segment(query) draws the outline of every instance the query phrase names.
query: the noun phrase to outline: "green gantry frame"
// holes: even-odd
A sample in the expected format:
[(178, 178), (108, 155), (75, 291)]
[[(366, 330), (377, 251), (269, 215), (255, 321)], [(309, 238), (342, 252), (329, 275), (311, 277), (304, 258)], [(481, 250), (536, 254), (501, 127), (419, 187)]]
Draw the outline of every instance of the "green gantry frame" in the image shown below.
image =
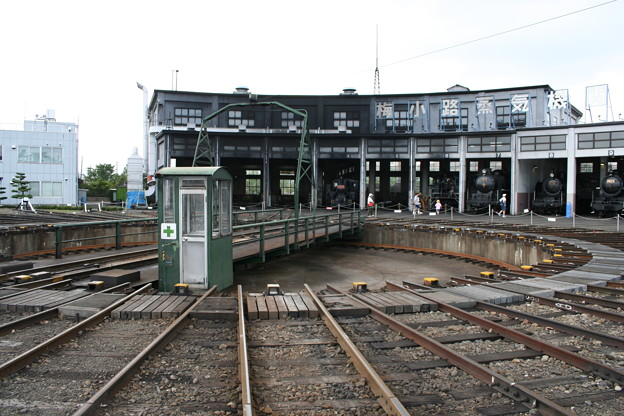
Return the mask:
[(294, 201), (295, 219), (300, 217), (299, 197), (300, 183), (306, 177), (310, 180), (312, 193), (311, 203), (314, 210), (316, 207), (316, 185), (311, 171), (312, 167), (312, 155), (311, 146), (308, 128), (308, 116), (306, 110), (298, 110), (285, 105), (279, 102), (272, 101), (270, 102), (260, 102), (238, 103), (229, 104), (202, 119), (202, 123), (193, 161), (193, 167), (204, 166), (214, 166), (214, 161), (212, 149), (207, 127), (208, 122), (222, 113), (236, 107), (255, 106), (277, 106), (298, 116), (302, 117), (301, 135), (299, 147), (297, 168), (294, 193)]

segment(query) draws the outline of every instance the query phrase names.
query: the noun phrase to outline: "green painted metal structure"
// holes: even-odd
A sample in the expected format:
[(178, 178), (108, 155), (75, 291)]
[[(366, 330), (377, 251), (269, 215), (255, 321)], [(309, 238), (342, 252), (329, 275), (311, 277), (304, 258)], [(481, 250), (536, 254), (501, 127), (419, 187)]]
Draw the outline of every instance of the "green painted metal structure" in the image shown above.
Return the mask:
[(298, 110), (276, 101), (262, 102), (253, 101), (250, 95), (250, 102), (242, 103), (235, 103), (224, 106), (215, 112), (202, 119), (202, 123), (193, 161), (193, 166), (214, 166), (214, 158), (207, 125), (210, 120), (227, 111), (233, 108), (252, 106), (273, 106), (281, 108), (294, 114), (302, 118), (297, 168), (294, 193), (294, 202), (295, 218), (299, 218), (300, 214), (299, 197), (301, 181), (307, 177), (311, 184), (312, 196), (311, 203), (314, 210), (316, 206), (316, 188), (314, 178), (312, 174), (312, 157), (311, 144), (308, 127), (308, 116), (306, 110)]
[(158, 217), (160, 226), (158, 243), (159, 247), (159, 291), (172, 292), (178, 283), (188, 284), (190, 289), (206, 290), (215, 285), (219, 291), (233, 285), (232, 236), (232, 175), (228, 169), (223, 167), (181, 167), (179, 168), (164, 168), (156, 173), (159, 200)]

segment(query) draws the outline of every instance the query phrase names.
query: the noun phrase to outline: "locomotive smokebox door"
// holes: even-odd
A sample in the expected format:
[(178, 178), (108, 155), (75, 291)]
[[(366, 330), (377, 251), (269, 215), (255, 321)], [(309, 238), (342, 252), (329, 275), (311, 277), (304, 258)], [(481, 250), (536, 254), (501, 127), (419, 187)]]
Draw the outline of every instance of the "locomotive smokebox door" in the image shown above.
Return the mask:
[(232, 240), (232, 176), (228, 169), (221, 167), (181, 167), (179, 168), (162, 168), (156, 175), (158, 184), (159, 244), (159, 290), (163, 292), (172, 292), (178, 284), (188, 285), (191, 290), (207, 289), (216, 285), (219, 291), (233, 285)]

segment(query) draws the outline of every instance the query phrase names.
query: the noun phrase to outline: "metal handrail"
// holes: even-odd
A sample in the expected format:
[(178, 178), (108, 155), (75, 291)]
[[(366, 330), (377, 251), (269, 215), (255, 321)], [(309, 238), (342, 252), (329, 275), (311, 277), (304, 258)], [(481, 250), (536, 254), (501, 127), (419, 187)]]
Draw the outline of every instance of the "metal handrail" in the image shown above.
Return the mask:
[[(142, 219), (129, 219), (91, 222), (73, 223), (51, 225), (55, 233), (55, 257), (58, 259), (62, 258), (62, 250), (65, 243), (77, 243), (87, 241), (95, 241), (105, 239), (115, 239), (115, 249), (121, 249), (123, 237), (157, 233), (158, 230), (128, 233), (122, 233), (122, 224), (152, 223), (157, 222), (157, 218), (144, 218)], [(112, 226), (116, 229), (114, 233), (105, 235), (71, 239), (63, 239), (63, 231), (66, 229), (71, 229), (94, 226)]]
[[(297, 248), (300, 242), (305, 242), (309, 245), (310, 230), (315, 235), (314, 231), (320, 227), (315, 226), (320, 223), (325, 229), (325, 235), (328, 242), (329, 240), (329, 227), (332, 225), (330, 221), (333, 219), (335, 224), (339, 227), (338, 234), (341, 238), (344, 232), (343, 225), (348, 219), (350, 225), (352, 234), (361, 228), (361, 211), (349, 211), (341, 213), (333, 213), (295, 218), (291, 218), (251, 224), (238, 225), (232, 227), (233, 231), (242, 231), (247, 229), (260, 228), (259, 236), (257, 237), (234, 243), (234, 245), (246, 244), (252, 242), (261, 242), (260, 255), (264, 256), (264, 241), (268, 238), (284, 237), (286, 251), (290, 252), (290, 236), (293, 235), (295, 240), (293, 245)], [(299, 232), (303, 232), (305, 241), (299, 241)], [(267, 231), (271, 231), (271, 235), (267, 237)]]

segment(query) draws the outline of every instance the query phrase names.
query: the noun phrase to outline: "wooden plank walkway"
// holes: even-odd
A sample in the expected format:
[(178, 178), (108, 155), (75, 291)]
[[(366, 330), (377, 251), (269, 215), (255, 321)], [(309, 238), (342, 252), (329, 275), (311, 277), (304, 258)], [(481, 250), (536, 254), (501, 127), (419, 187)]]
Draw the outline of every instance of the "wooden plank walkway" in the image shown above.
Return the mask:
[(266, 296), (259, 294), (257, 295), (251, 294), (247, 296), (246, 300), (248, 319), (261, 319), (265, 320), (270, 319), (303, 318), (315, 318), (319, 316), (318, 308), (314, 304), (311, 298), (305, 293), (290, 294)]
[[(345, 218), (341, 224), (334, 222), (329, 224), (327, 228), (324, 224), (317, 224), (317, 228), (310, 228), (306, 236), (305, 230), (299, 230), (297, 240), (299, 245), (302, 247), (312, 244), (317, 240), (328, 238), (332, 235), (348, 234), (358, 227), (353, 223), (351, 223)], [(249, 258), (255, 257), (261, 254), (261, 241), (235, 242), (233, 249), (233, 260), (238, 261)], [(284, 250), (286, 246), (286, 236), (269, 236), (265, 238), (264, 245), (264, 251), (267, 255), (270, 251)], [(288, 235), (288, 245), (295, 245), (295, 232)], [(357, 222), (357, 217), (353, 220)]]
[(193, 296), (171, 295), (139, 295), (112, 311), (111, 316), (114, 319), (165, 319), (176, 318), (190, 307), (196, 298)]
[(355, 298), (371, 306), (389, 314), (396, 314), (433, 311), (437, 310), (437, 304), (425, 300), (409, 293), (396, 291), (398, 292), (379, 292), (375, 293), (369, 292), (364, 292), (352, 294)]
[(0, 311), (8, 311), (21, 313), (24, 312), (39, 312), (44, 310), (53, 308), (61, 304), (82, 298), (91, 294), (91, 293), (82, 290), (66, 291), (35, 289), (0, 300)]

